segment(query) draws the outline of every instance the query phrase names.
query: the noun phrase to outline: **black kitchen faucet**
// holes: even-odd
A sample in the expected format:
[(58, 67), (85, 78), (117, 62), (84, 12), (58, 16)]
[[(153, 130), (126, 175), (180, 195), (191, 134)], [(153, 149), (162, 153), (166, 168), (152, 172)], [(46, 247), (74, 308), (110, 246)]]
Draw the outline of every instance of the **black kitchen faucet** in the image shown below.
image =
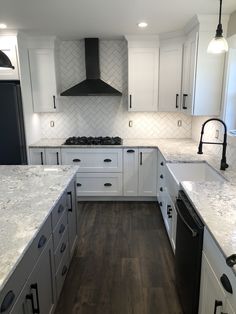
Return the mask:
[[(227, 127), (225, 123), (225, 122), (220, 119), (216, 118), (212, 118), (205, 121), (202, 126), (200, 141), (198, 148), (198, 154), (203, 154), (202, 148), (203, 144), (210, 144), (223, 145), (222, 156), (220, 168), (220, 170), (224, 170), (229, 167), (226, 161), (226, 156), (227, 138)], [(205, 125), (211, 121), (217, 121), (223, 124), (224, 128), (224, 138), (222, 143), (218, 142), (206, 142), (202, 141), (203, 136), (204, 132)]]

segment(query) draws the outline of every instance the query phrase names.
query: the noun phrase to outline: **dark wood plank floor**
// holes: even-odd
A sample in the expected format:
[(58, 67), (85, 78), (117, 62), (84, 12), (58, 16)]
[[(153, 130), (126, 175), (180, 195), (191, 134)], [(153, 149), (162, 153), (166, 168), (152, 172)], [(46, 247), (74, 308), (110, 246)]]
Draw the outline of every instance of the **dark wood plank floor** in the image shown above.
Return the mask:
[(156, 203), (144, 202), (85, 202), (79, 203), (78, 226), (79, 241), (77, 251), (73, 259), (55, 314), (182, 314), (182, 312), (176, 292), (174, 281), (173, 256), (160, 213)]

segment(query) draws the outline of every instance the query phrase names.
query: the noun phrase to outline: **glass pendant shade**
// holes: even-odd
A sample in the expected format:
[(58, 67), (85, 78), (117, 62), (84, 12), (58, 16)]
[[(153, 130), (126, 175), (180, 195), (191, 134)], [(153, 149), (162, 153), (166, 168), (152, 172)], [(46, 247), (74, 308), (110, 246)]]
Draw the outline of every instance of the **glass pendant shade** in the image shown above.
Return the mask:
[(207, 52), (209, 53), (218, 54), (223, 53), (228, 51), (228, 44), (224, 37), (214, 37), (210, 42), (208, 46)]
[(14, 67), (11, 62), (7, 55), (3, 52), (0, 49), (0, 68), (10, 68), (14, 69)]

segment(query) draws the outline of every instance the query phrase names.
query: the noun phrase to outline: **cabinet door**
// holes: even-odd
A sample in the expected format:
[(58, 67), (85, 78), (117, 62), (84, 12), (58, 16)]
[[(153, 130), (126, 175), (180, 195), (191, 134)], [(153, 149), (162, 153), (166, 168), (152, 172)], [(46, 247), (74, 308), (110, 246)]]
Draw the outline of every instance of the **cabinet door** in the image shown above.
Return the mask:
[(196, 61), (197, 53), (198, 45), (197, 47), (198, 39), (198, 33), (194, 33), (196, 34), (190, 36), (185, 44), (184, 43), (183, 64), (182, 94), (181, 101), (181, 110), (186, 113), (191, 115), (193, 113), (193, 109), (195, 88), (195, 83)]
[(56, 83), (55, 65), (54, 54), (54, 49), (40, 49), (29, 49), (29, 58), (30, 70), (33, 101), (34, 112), (57, 112), (56, 94), (57, 96)]
[(222, 313), (225, 302), (225, 294), (220, 282), (218, 280), (206, 256), (203, 251), (202, 260), (201, 282), (200, 293), (199, 314), (203, 314), (214, 313), (218, 314)]
[(156, 196), (157, 184), (157, 175), (156, 177), (157, 170), (157, 150), (155, 149), (143, 148), (145, 149), (139, 149), (139, 196)]
[(19, 80), (18, 64), (17, 53), (16, 41), (16, 37), (12, 36), (0, 36), (0, 50), (4, 52), (7, 55), (11, 62), (14, 67), (14, 69), (8, 68), (0, 68), (0, 80)]
[(45, 150), (40, 148), (30, 148), (30, 163), (33, 165), (44, 165), (45, 163)]
[(129, 79), (128, 77), (129, 95), (129, 104), (128, 111), (157, 111), (158, 91), (158, 48), (129, 48), (128, 67), (128, 71)]
[(61, 156), (60, 149), (49, 148), (45, 148), (45, 161), (47, 165), (60, 165), (61, 163)]
[(77, 204), (76, 187), (76, 183), (74, 179), (70, 184), (67, 190), (67, 197), (68, 217), (68, 227), (69, 241), (70, 253), (70, 257), (74, 256), (73, 255), (76, 244), (77, 238)]
[(137, 196), (138, 194), (138, 174), (139, 170), (138, 157), (138, 149), (129, 148), (124, 150), (124, 196)]
[(165, 47), (160, 48), (160, 54), (159, 77), (159, 101), (158, 110), (161, 111), (172, 112), (179, 111), (180, 105), (181, 90), (182, 68), (182, 45), (175, 45), (177, 46)]

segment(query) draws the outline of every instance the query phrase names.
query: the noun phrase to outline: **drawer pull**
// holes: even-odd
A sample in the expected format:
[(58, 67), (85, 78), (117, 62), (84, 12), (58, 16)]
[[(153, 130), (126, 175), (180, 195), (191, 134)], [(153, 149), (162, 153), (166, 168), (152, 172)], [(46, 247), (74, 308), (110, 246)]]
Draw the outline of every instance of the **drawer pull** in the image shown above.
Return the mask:
[(35, 310), (32, 312), (36, 314), (40, 313), (39, 301), (38, 286), (36, 282), (35, 284), (31, 284), (30, 288), (34, 290), (35, 290), (36, 295), (37, 307), (33, 309)]
[(59, 234), (62, 234), (63, 233), (65, 229), (65, 225), (63, 224), (62, 223), (59, 229)]
[(3, 313), (8, 310), (11, 306), (15, 298), (15, 295), (11, 289), (5, 296), (2, 303), (0, 308), (0, 312)]
[(72, 192), (70, 191), (71, 192), (67, 192), (67, 194), (70, 198), (70, 208), (67, 209), (69, 210), (67, 211), (72, 212), (73, 207), (72, 196)]
[(59, 152), (56, 152), (57, 164), (57, 165), (61, 164), (59, 162)]
[(223, 305), (223, 302), (218, 300), (215, 300), (214, 313), (215, 314), (217, 314), (217, 309), (218, 307)]
[(236, 254), (233, 254), (229, 256), (226, 260), (227, 265), (231, 267), (234, 267), (232, 266), (236, 265)]
[(68, 269), (66, 265), (64, 265), (62, 270), (61, 275), (64, 276), (67, 272)]
[(130, 149), (126, 151), (128, 152), (126, 153), (132, 153), (136, 152), (132, 149)]
[(110, 159), (104, 159), (104, 162), (112, 162), (112, 160)]
[(73, 162), (81, 162), (81, 160), (79, 159), (73, 159)]
[(223, 274), (220, 278), (220, 280), (224, 288), (228, 293), (233, 294), (233, 291), (232, 286), (229, 279), (228, 278), (226, 274)]
[(60, 251), (62, 254), (64, 252), (66, 248), (66, 244), (63, 242), (61, 246)]
[(38, 249), (41, 249), (45, 244), (47, 240), (47, 238), (43, 235), (42, 235), (39, 240), (38, 245)]
[(164, 162), (161, 162), (160, 165), (163, 166), (164, 166)]
[(165, 177), (161, 174), (160, 177), (162, 179)]
[(104, 186), (107, 187), (109, 187), (113, 185), (110, 183), (105, 183)]
[(80, 183), (75, 184), (78, 186), (76, 187), (81, 187), (83, 185)]
[(64, 210), (64, 206), (62, 205), (60, 205), (58, 209), (58, 214), (61, 214)]

